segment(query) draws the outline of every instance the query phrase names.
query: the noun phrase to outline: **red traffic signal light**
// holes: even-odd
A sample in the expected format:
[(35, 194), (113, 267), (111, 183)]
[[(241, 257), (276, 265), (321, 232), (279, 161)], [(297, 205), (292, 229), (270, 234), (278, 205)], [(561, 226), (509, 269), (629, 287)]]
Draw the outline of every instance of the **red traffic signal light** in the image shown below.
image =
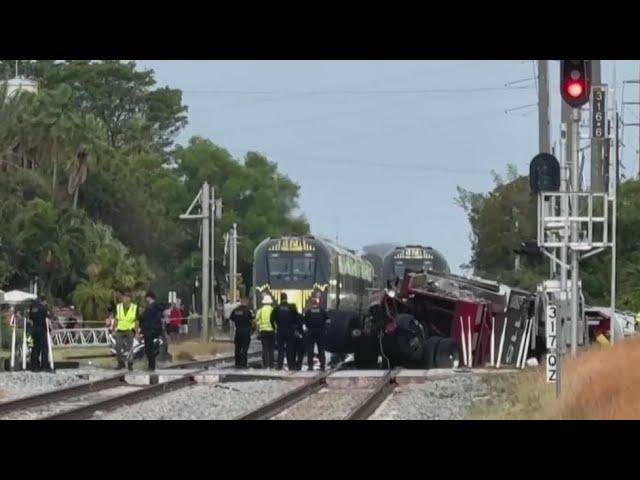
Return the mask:
[(563, 100), (573, 108), (578, 108), (589, 101), (590, 91), (590, 62), (586, 60), (561, 60), (561, 93)]

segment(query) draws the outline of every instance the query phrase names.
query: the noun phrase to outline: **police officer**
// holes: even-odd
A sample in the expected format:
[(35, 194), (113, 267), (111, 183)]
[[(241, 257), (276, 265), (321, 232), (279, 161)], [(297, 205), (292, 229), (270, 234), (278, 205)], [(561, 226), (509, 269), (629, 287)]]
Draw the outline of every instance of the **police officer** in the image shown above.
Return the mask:
[(294, 344), (295, 344), (294, 350), (295, 354), (295, 370), (301, 370), (303, 360), (306, 350), (306, 339), (305, 330), (303, 324), (303, 318), (300, 313), (296, 328)]
[(140, 318), (140, 332), (143, 336), (144, 340), (145, 353), (148, 361), (148, 371), (155, 371), (156, 365), (156, 358), (159, 352), (158, 343), (159, 345), (159, 339), (163, 332), (163, 325), (162, 320), (164, 311), (167, 306), (161, 304), (156, 301), (156, 295), (150, 291), (145, 294), (147, 305)]
[(296, 332), (299, 328), (300, 318), (295, 305), (287, 303), (287, 294), (281, 293), (281, 302), (273, 311), (271, 315), (271, 322), (276, 332), (276, 340), (278, 347), (277, 369), (280, 370), (283, 368), (285, 352), (289, 370), (296, 370), (295, 339)]
[(230, 315), (230, 319), (235, 325), (235, 334), (234, 338), (235, 348), (235, 364), (236, 368), (247, 368), (248, 360), (248, 351), (250, 343), (252, 326), (254, 318), (253, 312), (248, 306), (248, 299), (243, 298), (240, 305), (233, 310)]
[(33, 307), (31, 308), (29, 317), (32, 323), (31, 333), (33, 344), (31, 355), (31, 370), (35, 372), (42, 370), (50, 370), (47, 328), (47, 320), (49, 313), (45, 297), (40, 297)]
[(133, 341), (137, 328), (139, 317), (138, 305), (131, 302), (131, 296), (128, 292), (121, 295), (121, 302), (116, 307), (115, 328), (116, 350), (118, 363), (116, 368), (123, 369), (126, 361), (129, 371), (133, 370), (133, 363), (130, 355), (133, 345)]
[(273, 301), (270, 295), (264, 295), (262, 302), (262, 307), (257, 311), (256, 320), (258, 333), (262, 346), (262, 364), (264, 369), (272, 369), (274, 361), (275, 333), (275, 327), (271, 320), (271, 315), (274, 309), (272, 305)]
[(320, 361), (320, 369), (324, 372), (326, 363), (325, 354), (326, 323), (329, 318), (325, 309), (321, 307), (320, 296), (313, 296), (310, 308), (305, 312), (304, 319), (304, 325), (306, 332), (306, 342), (308, 369), (313, 370), (314, 347), (317, 345), (319, 361)]

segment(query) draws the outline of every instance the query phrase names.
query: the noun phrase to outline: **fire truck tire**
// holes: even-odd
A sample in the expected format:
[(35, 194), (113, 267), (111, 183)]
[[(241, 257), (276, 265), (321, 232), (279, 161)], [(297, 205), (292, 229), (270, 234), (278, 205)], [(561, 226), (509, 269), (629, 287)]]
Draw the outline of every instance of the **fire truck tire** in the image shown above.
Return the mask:
[(434, 360), (434, 368), (453, 368), (455, 360), (460, 363), (460, 343), (450, 338), (442, 338), (438, 343)]
[(425, 342), (424, 350), (425, 354), (424, 359), (424, 368), (429, 369), (434, 368), (437, 349), (442, 337), (433, 336), (428, 338)]
[(370, 342), (366, 342), (366, 343), (356, 349), (354, 353), (354, 357), (356, 368), (361, 369), (373, 369), (377, 368), (378, 364), (378, 357), (379, 349), (376, 344), (371, 345)]

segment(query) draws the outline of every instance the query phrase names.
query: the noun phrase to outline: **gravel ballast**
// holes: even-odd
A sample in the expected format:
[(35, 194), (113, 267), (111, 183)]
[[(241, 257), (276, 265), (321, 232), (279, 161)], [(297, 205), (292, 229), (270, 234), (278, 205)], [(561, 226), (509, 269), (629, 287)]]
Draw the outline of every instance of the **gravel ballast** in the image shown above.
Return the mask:
[(53, 373), (37, 372), (4, 372), (0, 373), (0, 402), (7, 401), (45, 392), (86, 382), (86, 380), (76, 376), (77, 372), (69, 373)]
[(371, 392), (367, 389), (324, 388), (310, 397), (308, 397), (273, 418), (276, 420), (341, 420), (361, 401)]
[(398, 386), (390, 397), (381, 405), (371, 418), (373, 420), (460, 420), (464, 419), (474, 402), (483, 401), (490, 395), (486, 383), (480, 375), (457, 375), (448, 378)]
[(142, 402), (134, 405), (124, 407), (108, 412), (96, 412), (93, 419), (117, 420), (231, 420), (299, 386), (299, 381), (261, 380), (244, 382), (228, 382), (217, 384), (203, 384), (177, 390)]

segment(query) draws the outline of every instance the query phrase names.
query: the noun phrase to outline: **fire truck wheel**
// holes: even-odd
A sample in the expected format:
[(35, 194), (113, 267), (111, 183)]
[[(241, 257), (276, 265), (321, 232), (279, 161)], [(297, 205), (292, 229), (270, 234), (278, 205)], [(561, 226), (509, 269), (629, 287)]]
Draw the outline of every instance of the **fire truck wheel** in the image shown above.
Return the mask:
[(460, 363), (460, 343), (450, 338), (442, 338), (438, 344), (434, 361), (434, 368), (453, 368), (455, 362)]
[(424, 362), (424, 368), (429, 369), (434, 368), (437, 349), (442, 337), (433, 336), (428, 338), (425, 342), (424, 353), (425, 351)]
[(351, 353), (350, 348), (352, 343), (351, 338), (351, 327), (354, 322), (352, 318), (350, 318), (342, 312), (330, 312), (330, 320), (327, 327), (326, 336), (326, 350), (332, 353), (342, 354), (343, 353)]

